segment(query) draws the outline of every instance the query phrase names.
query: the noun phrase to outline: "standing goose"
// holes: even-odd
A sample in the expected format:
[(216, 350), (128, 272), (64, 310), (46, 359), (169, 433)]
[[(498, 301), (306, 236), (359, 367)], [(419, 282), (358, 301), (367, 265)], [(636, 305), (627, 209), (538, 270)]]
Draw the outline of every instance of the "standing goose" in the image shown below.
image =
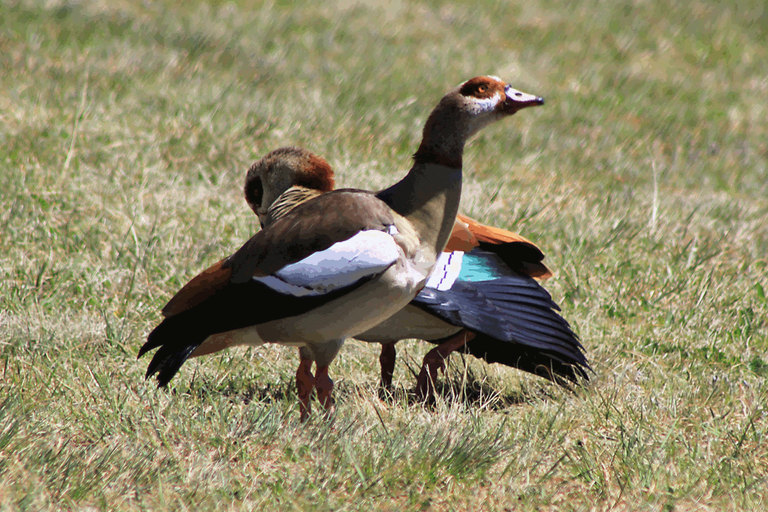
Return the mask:
[[(163, 309), (164, 320), (150, 333), (138, 356), (159, 347), (147, 369), (147, 378), (156, 374), (159, 386), (165, 386), (189, 357), (213, 352), (230, 345), (275, 343), (300, 347), (300, 363), (296, 376), (302, 421), (309, 416), (311, 392), (316, 388), (319, 401), (327, 410), (331, 408), (333, 383), (327, 370), (345, 340), (375, 327), (408, 304), (424, 286), (451, 234), (460, 201), (463, 149), (467, 139), (484, 127), (527, 107), (542, 104), (544, 99), (515, 90), (496, 77), (483, 76), (466, 81), (444, 96), (429, 116), (411, 170), (400, 182), (378, 193), (349, 189), (329, 192), (302, 203), (246, 242), (237, 252), (208, 268), (185, 285)], [(311, 373), (312, 361), (318, 366), (315, 375)]]
[[(402, 338), (419, 338), (439, 345), (425, 356), (417, 384), (417, 393), (421, 399), (432, 396), (438, 369), (442, 369), (449, 354), (465, 345), (469, 353), (491, 362), (498, 362), (542, 376), (563, 384), (565, 379), (577, 383), (579, 377), (588, 380), (586, 371), (589, 367), (578, 339), (567, 324), (553, 309), (559, 309), (550, 296), (532, 277), (548, 277), (552, 274), (541, 262), (543, 255), (535, 245), (515, 233), (483, 225), (459, 214), (449, 241), (425, 287), (410, 304), (378, 326), (356, 336), (359, 340), (382, 343), (382, 387), (390, 388), (395, 356), (394, 344)], [(288, 146), (271, 152), (248, 169), (244, 189), (246, 201), (259, 218), (262, 226), (268, 226), (301, 203), (334, 189), (334, 172), (325, 160), (303, 149)]]

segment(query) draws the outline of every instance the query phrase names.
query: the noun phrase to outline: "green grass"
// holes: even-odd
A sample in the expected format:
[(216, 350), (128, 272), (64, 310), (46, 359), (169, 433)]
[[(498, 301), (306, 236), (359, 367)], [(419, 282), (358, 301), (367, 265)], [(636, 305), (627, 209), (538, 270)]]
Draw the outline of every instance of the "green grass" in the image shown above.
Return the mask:
[[(0, 509), (197, 510), (680, 510), (765, 509), (768, 492), (768, 89), (768, 11), (760, 1), (669, 3), (658, 0), (619, 2), (537, 0), (522, 2), (212, 2), (52, 1), (0, 2)], [(336, 416), (299, 424), (293, 377), (298, 356), (284, 347), (241, 349), (186, 364), (167, 393), (142, 379), (148, 361), (134, 358), (166, 300), (194, 274), (241, 245), (258, 227), (239, 190), (248, 164), (278, 146), (297, 144), (323, 155), (338, 170), (340, 185), (375, 189), (396, 181), (410, 165), (425, 118), (445, 91), (477, 74), (497, 74), (524, 91), (543, 95), (548, 103), (483, 131), (466, 149), (463, 211), (482, 221), (520, 232), (540, 245), (556, 275), (546, 284), (583, 341), (596, 375), (588, 388), (574, 395), (509, 369), (454, 357), (434, 410), (412, 402), (412, 373), (428, 347), (415, 341), (401, 344), (394, 400), (377, 398), (377, 347), (349, 341), (332, 367), (338, 404)]]

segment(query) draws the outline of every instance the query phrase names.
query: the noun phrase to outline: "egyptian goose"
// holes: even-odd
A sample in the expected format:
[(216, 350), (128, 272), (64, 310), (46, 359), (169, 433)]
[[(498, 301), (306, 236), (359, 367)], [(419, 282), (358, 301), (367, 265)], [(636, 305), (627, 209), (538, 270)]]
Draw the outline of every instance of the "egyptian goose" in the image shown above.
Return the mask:
[[(159, 386), (165, 386), (188, 358), (230, 346), (272, 343), (301, 347), (297, 381), (302, 421), (310, 415), (310, 394), (316, 389), (319, 402), (329, 411), (332, 407), (332, 383), (327, 371), (346, 338), (368, 331), (406, 306), (423, 288), (451, 234), (460, 201), (463, 151), (466, 140), (485, 126), (512, 115), (526, 107), (543, 104), (544, 99), (515, 90), (496, 77), (485, 76), (464, 82), (444, 96), (429, 116), (411, 170), (400, 182), (378, 193), (350, 189), (328, 192), (301, 204), (248, 240), (238, 251), (208, 268), (185, 285), (163, 309), (164, 320), (150, 333), (138, 356), (159, 347), (147, 369), (147, 378), (156, 374)], [(312, 361), (318, 366), (315, 375), (311, 373)]]
[[(585, 369), (589, 368), (578, 339), (567, 324), (553, 309), (559, 309), (550, 296), (532, 277), (548, 278), (552, 274), (542, 262), (543, 254), (535, 245), (519, 235), (508, 231), (483, 225), (459, 214), (449, 241), (425, 287), (409, 305), (381, 324), (357, 336), (360, 340), (382, 343), (382, 387), (390, 388), (395, 356), (394, 344), (402, 338), (420, 338), (440, 345), (426, 355), (417, 383), (417, 394), (422, 398), (431, 398), (438, 369), (443, 369), (450, 353), (466, 344), (467, 352), (491, 362), (498, 362), (540, 375), (563, 384), (565, 379), (578, 383), (578, 377), (589, 380)], [(244, 190), (246, 201), (264, 226), (268, 226), (299, 204), (334, 189), (334, 172), (326, 161), (310, 152), (296, 147), (286, 147), (271, 152), (251, 166), (246, 175)]]

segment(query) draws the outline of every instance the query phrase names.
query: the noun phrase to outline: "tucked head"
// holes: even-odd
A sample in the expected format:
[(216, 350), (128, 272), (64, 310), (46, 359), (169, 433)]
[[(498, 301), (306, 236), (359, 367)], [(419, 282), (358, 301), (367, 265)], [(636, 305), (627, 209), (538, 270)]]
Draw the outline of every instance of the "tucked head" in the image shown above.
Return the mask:
[(297, 186), (319, 191), (326, 192), (333, 190), (335, 184), (332, 170), (329, 164), (322, 158), (306, 150), (296, 147), (284, 147), (271, 152), (252, 165), (247, 174), (244, 189), (245, 198), (252, 210), (258, 215), (261, 222), (265, 222), (269, 208), (278, 197), (292, 186)]

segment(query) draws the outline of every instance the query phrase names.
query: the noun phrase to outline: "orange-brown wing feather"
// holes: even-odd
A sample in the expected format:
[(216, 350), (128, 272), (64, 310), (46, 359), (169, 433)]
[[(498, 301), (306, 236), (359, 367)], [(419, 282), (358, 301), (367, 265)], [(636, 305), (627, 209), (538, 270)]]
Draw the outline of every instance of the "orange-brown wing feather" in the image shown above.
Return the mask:
[(527, 239), (520, 235), (506, 230), (482, 224), (462, 214), (458, 214), (456, 219), (467, 225), (468, 230), (481, 242), (496, 244), (516, 242), (522, 242), (537, 248), (537, 246)]
[(223, 265), (228, 258), (224, 258), (199, 274), (192, 279), (180, 290), (175, 294), (162, 310), (162, 314), (167, 318), (171, 317), (198, 305), (211, 296), (217, 291), (225, 287), (230, 281), (232, 269)]
[[(474, 240), (476, 241), (473, 247), (483, 243), (496, 245), (511, 244), (519, 244), (533, 250), (542, 256), (537, 261), (526, 257), (522, 257), (516, 262), (519, 269), (520, 270), (531, 277), (541, 279), (546, 279), (553, 276), (551, 270), (540, 260), (543, 259), (543, 253), (535, 244), (519, 234), (502, 229), (482, 224), (462, 214), (457, 214), (457, 224), (460, 223), (464, 224)], [(457, 232), (456, 226), (453, 233)]]
[(524, 273), (530, 277), (538, 279), (545, 280), (553, 276), (553, 274), (549, 268), (545, 264), (541, 262), (522, 262), (521, 265), (523, 273)]
[(454, 225), (450, 238), (443, 252), (461, 251), (468, 252), (479, 246), (479, 242), (466, 223), (457, 218)]

